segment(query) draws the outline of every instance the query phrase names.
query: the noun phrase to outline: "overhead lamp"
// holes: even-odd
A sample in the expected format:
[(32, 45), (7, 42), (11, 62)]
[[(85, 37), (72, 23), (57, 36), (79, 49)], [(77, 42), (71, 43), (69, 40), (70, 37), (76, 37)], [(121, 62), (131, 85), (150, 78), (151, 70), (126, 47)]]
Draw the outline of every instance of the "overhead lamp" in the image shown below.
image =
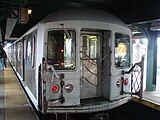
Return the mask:
[(31, 14), (32, 13), (32, 9), (28, 9), (28, 14)]
[(23, 7), (19, 8), (19, 19), (20, 23), (25, 24), (28, 22), (29, 18), (29, 14), (33, 13), (32, 12), (32, 9), (28, 8), (21, 8)]

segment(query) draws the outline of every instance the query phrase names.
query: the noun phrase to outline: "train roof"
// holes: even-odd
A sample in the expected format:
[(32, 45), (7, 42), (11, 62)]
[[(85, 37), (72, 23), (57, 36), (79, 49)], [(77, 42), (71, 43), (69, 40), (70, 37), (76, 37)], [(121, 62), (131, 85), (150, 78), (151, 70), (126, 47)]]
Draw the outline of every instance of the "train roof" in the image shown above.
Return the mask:
[(40, 23), (44, 23), (56, 21), (60, 21), (73, 20), (80, 20), (93, 21), (97, 21), (110, 23), (117, 24), (124, 26), (126, 26), (124, 22), (122, 21), (117, 17), (107, 12), (100, 10), (91, 9), (83, 8), (79, 9), (81, 8), (74, 8), (70, 9), (66, 9), (60, 10), (49, 15), (40, 22)]

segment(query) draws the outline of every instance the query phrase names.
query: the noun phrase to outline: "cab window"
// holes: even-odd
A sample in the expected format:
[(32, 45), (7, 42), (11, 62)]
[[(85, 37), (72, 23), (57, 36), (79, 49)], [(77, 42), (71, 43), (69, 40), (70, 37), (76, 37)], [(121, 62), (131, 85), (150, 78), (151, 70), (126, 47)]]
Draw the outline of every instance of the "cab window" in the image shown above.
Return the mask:
[(76, 56), (75, 58), (76, 49), (75, 51), (76, 32), (73, 30), (67, 30), (67, 35), (64, 30), (50, 30), (49, 32), (48, 30), (47, 45), (47, 63), (53, 66), (55, 68), (53, 69), (62, 70), (72, 70), (75, 68)]
[(115, 33), (115, 66), (116, 68), (120, 68), (129, 67), (130, 65), (130, 37), (127, 35), (119, 33)]

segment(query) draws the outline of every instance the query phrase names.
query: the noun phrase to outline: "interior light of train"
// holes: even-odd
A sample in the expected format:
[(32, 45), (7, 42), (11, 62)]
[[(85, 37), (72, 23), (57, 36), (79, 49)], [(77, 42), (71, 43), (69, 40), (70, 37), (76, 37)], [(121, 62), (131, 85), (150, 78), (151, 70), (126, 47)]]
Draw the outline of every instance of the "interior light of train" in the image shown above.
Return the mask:
[(65, 90), (69, 93), (72, 92), (73, 88), (73, 85), (72, 84), (68, 84), (65, 86)]
[(90, 36), (88, 37), (92, 40), (94, 40), (98, 37), (96, 36)]
[(51, 92), (56, 93), (59, 91), (59, 85), (55, 84), (54, 84), (52, 85), (51, 86)]

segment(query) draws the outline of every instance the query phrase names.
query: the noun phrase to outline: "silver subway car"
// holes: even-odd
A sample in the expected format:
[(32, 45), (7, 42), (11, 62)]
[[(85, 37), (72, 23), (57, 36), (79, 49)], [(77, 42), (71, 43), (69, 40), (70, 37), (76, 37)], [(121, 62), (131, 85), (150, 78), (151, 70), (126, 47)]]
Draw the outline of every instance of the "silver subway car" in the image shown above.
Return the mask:
[(122, 92), (131, 90), (130, 75), (125, 75), (121, 74), (121, 70), (128, 70), (131, 62), (130, 39), (131, 32), (121, 20), (110, 14), (100, 10), (84, 9), (66, 9), (55, 12), (41, 21), (27, 32), (9, 47), (8, 53), (10, 61), (20, 80), (26, 92), (37, 110), (41, 111), (43, 113), (81, 113), (102, 111), (114, 108), (125, 103), (132, 98), (130, 95), (122, 94)]

